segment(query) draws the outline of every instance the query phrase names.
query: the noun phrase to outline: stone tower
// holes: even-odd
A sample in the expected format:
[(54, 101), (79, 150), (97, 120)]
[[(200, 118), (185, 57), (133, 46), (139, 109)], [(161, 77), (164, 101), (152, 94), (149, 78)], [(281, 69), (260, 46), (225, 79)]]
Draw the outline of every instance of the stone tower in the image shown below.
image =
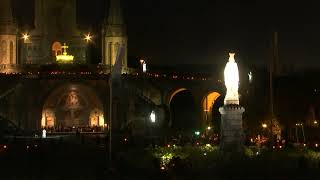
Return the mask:
[(122, 60), (122, 71), (126, 71), (124, 70), (127, 69), (127, 39), (125, 23), (124, 23), (122, 15), (122, 11), (120, 3), (120, 0), (110, 0), (109, 13), (108, 17), (105, 21), (104, 26), (102, 32), (102, 64), (112, 66), (115, 64), (116, 57), (120, 46), (123, 46), (125, 50), (123, 59)]
[(17, 60), (16, 55), (17, 50), (16, 46), (17, 38), (17, 32), (16, 23), (15, 23), (12, 15), (12, 11), (11, 0), (0, 0), (0, 64), (5, 64), (9, 65), (16, 64)]
[(76, 0), (35, 0), (35, 19), (34, 21), (35, 29), (32, 30), (30, 34), (30, 41), (22, 43), (22, 48), (23, 50), (21, 54), (22, 63), (40, 64), (55, 63), (55, 56), (62, 53), (62, 46), (65, 42), (69, 46), (68, 53), (75, 56), (75, 62), (82, 63), (86, 61), (86, 44), (84, 40), (84, 33), (78, 30), (76, 20)]

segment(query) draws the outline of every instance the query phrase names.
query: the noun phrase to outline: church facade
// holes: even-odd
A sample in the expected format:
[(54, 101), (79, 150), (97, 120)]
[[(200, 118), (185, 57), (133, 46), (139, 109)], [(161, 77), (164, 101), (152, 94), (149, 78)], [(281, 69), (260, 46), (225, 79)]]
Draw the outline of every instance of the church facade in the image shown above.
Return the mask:
[[(19, 32), (16, 23), (12, 14), (12, 4), (11, 0), (1, 0), (0, 8), (0, 64), (9, 65), (15, 65), (34, 64), (39, 65), (56, 63), (56, 56), (63, 54), (63, 46), (65, 42), (68, 46), (68, 53), (74, 56), (74, 63), (79, 64), (87, 64), (87, 56), (86, 52), (88, 43), (85, 39), (86, 33), (78, 29), (76, 13), (76, 0), (34, 0), (34, 28), (29, 32)], [(104, 27), (101, 29), (102, 35), (102, 55), (101, 64), (109, 66), (113, 66), (120, 46), (124, 47), (125, 51), (122, 61), (123, 70), (127, 68), (127, 40), (126, 29), (122, 14), (121, 6), (119, 0), (110, 0), (108, 8), (109, 14), (102, 23)]]

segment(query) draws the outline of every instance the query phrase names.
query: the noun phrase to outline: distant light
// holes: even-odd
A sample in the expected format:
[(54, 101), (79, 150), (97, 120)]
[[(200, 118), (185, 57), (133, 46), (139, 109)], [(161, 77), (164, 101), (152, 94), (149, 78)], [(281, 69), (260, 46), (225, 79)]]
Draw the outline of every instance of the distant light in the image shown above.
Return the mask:
[(204, 153), (204, 156), (208, 155), (206, 154), (208, 153)]
[(317, 124), (318, 123), (316, 119), (314, 122), (314, 124)]
[(46, 131), (47, 130), (43, 129), (42, 134), (42, 138), (46, 138)]
[(209, 126), (208, 125), (207, 130), (211, 130), (211, 127)]
[(92, 41), (92, 35), (89, 33), (85, 35), (85, 38), (84, 38), (87, 43), (91, 41)]
[(282, 146), (280, 144), (279, 148), (282, 149)]
[(303, 143), (304, 147), (306, 146), (305, 142), (304, 145)]
[(251, 70), (248, 74), (248, 78), (250, 83), (252, 82), (253, 78), (253, 77)]
[(262, 126), (263, 128), (267, 128), (267, 124), (265, 123), (263, 123)]
[(195, 131), (195, 135), (199, 136), (200, 135), (200, 131)]
[(315, 147), (318, 147), (318, 144), (315, 144)]
[(22, 40), (23, 38), (25, 42), (26, 41), (29, 40), (30, 36), (28, 33), (24, 33), (23, 35), (22, 33)]
[(7, 147), (8, 146), (4, 145), (3, 148), (6, 149)]
[(145, 61), (144, 61), (142, 65), (143, 71), (144, 74), (147, 70), (147, 65)]
[(156, 116), (154, 111), (152, 111), (150, 115), (150, 119), (152, 123), (155, 123), (156, 121)]

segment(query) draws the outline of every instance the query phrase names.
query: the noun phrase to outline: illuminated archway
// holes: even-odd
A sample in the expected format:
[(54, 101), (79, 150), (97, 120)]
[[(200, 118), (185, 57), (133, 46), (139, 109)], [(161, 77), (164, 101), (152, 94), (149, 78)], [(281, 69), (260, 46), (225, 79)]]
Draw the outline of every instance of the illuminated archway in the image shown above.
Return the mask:
[(57, 128), (84, 127), (104, 127), (105, 123), (103, 110), (103, 106), (100, 100), (94, 90), (84, 85), (78, 84), (66, 84), (66, 85), (59, 87), (50, 93), (45, 102), (43, 106), (42, 116), (41, 123), (41, 127), (46, 128)]
[(61, 43), (56, 41), (56, 43), (55, 41), (52, 45), (52, 56), (56, 57), (57, 55), (61, 55), (62, 53), (62, 44)]
[(205, 96), (202, 100), (202, 116), (203, 122), (208, 125), (211, 125), (213, 117), (213, 108), (217, 100), (221, 95), (217, 92), (211, 92)]

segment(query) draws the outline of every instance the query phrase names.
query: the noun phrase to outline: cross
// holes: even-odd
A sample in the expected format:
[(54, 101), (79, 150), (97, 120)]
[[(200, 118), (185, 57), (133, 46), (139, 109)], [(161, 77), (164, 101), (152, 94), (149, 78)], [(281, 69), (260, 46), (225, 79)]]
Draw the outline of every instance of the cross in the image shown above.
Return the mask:
[(67, 48), (69, 48), (66, 44), (65, 42), (63, 46), (60, 47), (63, 49), (63, 54), (66, 55), (67, 53)]

